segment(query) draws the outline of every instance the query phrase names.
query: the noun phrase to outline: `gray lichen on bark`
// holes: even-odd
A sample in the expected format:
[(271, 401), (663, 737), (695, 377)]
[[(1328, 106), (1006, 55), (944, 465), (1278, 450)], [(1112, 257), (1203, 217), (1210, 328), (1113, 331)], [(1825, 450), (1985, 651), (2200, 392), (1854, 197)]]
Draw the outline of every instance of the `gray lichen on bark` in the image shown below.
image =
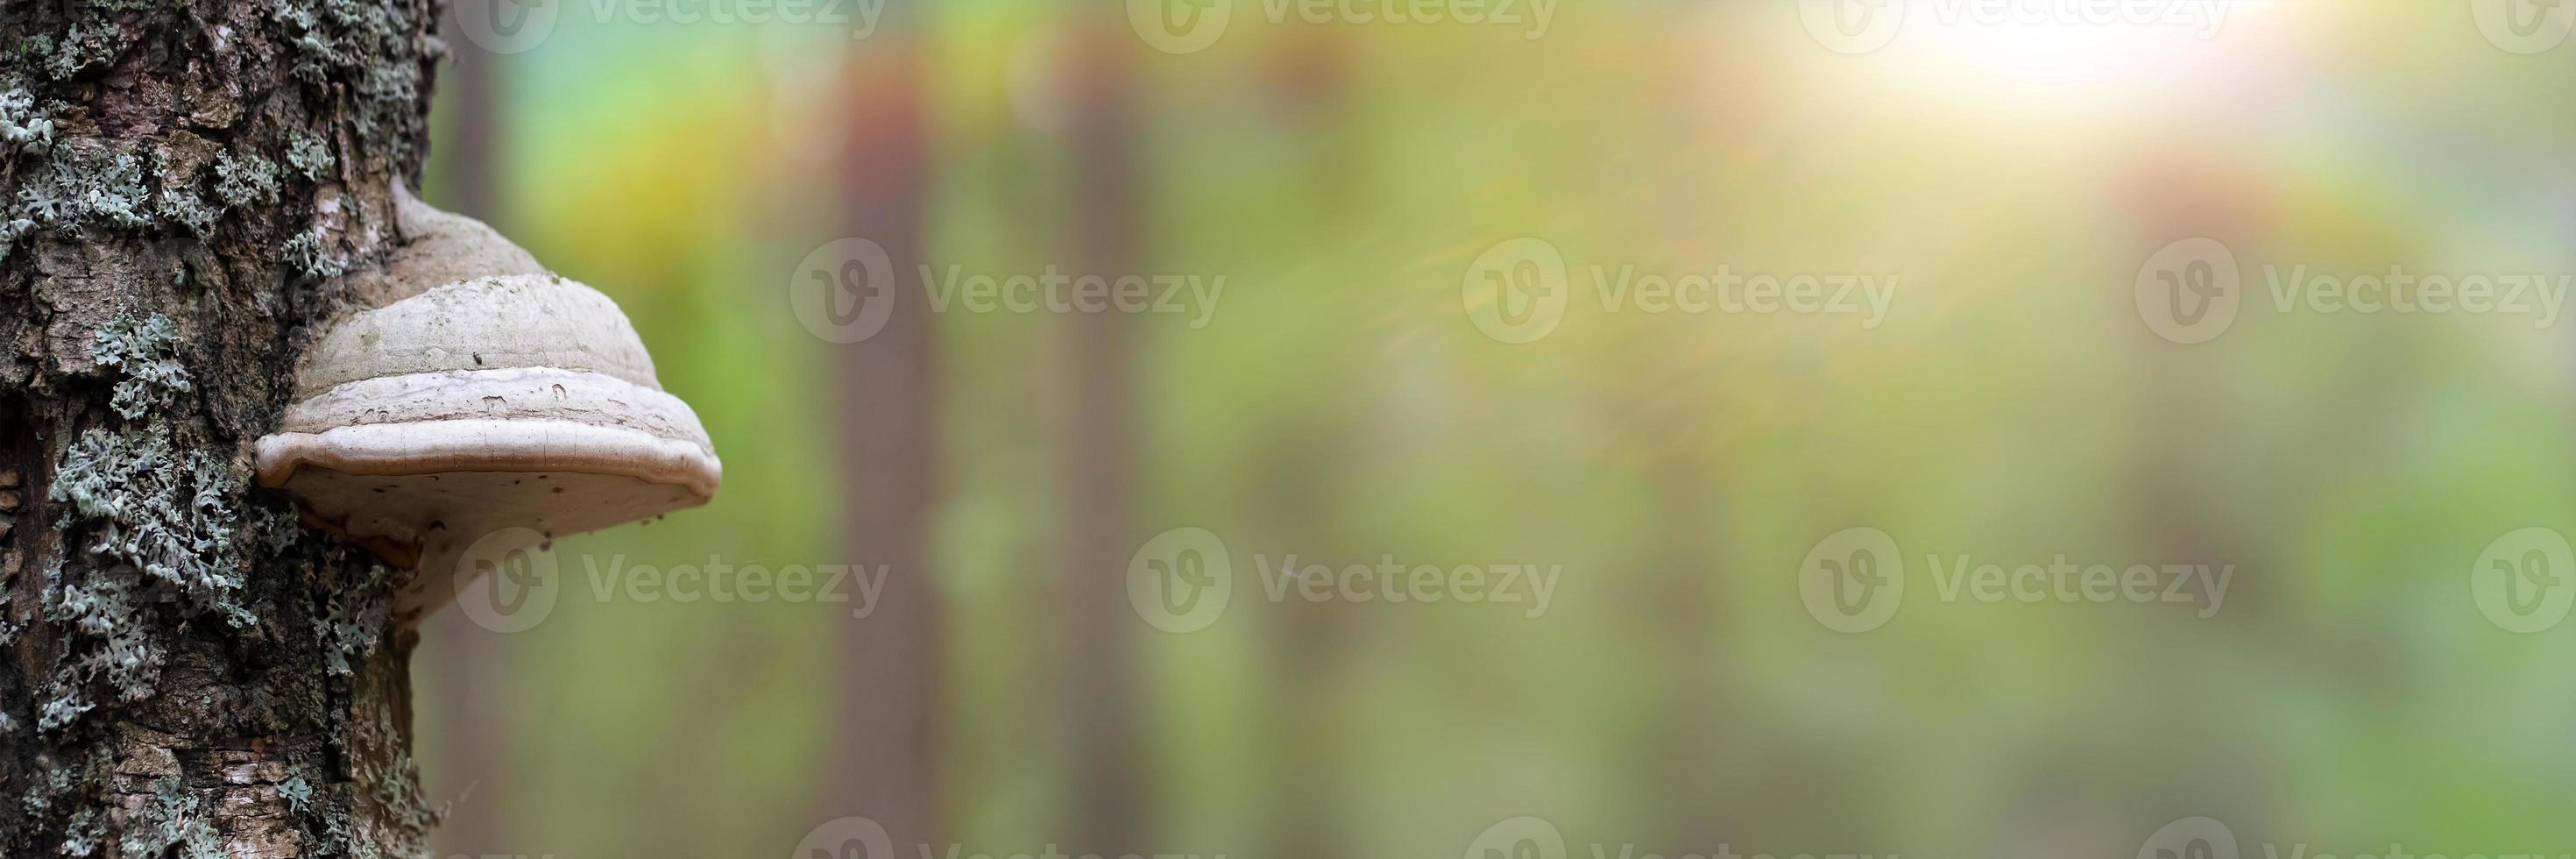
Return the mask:
[(0, 658), (0, 856), (419, 856), (434, 814), (420, 796), (409, 752), (408, 632), (385, 620), (391, 573), (363, 553), (302, 528), (286, 505), (251, 489), (244, 445), (273, 425), (289, 394), (293, 363), (318, 324), (351, 302), (349, 283), (400, 244), (392, 187), (418, 184), (441, 6), (433, 0), (71, 0), (0, 7)]

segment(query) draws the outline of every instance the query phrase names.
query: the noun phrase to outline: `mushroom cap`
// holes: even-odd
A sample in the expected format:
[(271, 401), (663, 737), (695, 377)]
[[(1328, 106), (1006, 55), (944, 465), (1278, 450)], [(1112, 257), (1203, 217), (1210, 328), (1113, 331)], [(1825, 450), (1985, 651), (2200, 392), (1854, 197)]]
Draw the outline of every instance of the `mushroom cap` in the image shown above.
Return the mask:
[(395, 225), (400, 241), (381, 268), (351, 273), (349, 283), (351, 293), (372, 308), (386, 306), (438, 286), (484, 277), (519, 274), (545, 274), (549, 272), (528, 253), (482, 222), (428, 206), (398, 181), (393, 186)]
[(586, 286), (551, 275), (510, 275), (455, 282), (343, 320), (321, 337), (298, 374), (298, 402), (287, 410), (279, 431), (257, 442), (256, 480), (293, 496), (308, 521), (358, 541), (396, 565), (419, 571), (396, 602), (397, 614), (410, 615), (445, 602), (465, 579), (452, 568), (463, 547), (502, 529), (527, 528), (549, 539), (608, 527), (706, 503), (716, 490), (722, 471), (701, 424), (685, 403), (661, 390), (649, 358), (624, 315), (609, 298)]

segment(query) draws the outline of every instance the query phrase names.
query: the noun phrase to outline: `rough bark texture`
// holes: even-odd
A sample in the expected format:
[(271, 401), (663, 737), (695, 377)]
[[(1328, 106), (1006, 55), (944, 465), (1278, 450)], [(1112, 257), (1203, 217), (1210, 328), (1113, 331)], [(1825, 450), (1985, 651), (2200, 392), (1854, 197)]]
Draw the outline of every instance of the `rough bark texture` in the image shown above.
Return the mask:
[(347, 303), (340, 276), (375, 263), (395, 242), (390, 183), (418, 183), (434, 60), (434, 0), (86, 0), (0, 7), (0, 659), (0, 856), (415, 856), (434, 815), (420, 801), (408, 744), (407, 633), (386, 622), (387, 572), (362, 553), (306, 532), (282, 502), (249, 487), (246, 445), (272, 426), (290, 393), (292, 364), (317, 324)]

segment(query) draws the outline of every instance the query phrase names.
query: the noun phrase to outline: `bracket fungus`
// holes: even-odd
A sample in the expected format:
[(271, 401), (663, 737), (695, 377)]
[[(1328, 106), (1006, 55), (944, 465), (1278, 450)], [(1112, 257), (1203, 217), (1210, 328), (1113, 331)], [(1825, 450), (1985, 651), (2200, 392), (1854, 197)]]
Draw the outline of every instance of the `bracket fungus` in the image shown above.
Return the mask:
[(381, 305), (335, 321), (312, 346), (296, 376), (296, 397), (279, 430), (256, 443), (256, 480), (292, 496), (306, 521), (362, 544), (395, 566), (413, 571), (394, 600), (395, 616), (409, 621), (445, 603), (486, 564), (459, 572), (469, 548), (481, 557), (495, 534), (524, 534), (526, 544), (606, 528), (706, 503), (720, 483), (721, 466), (695, 413), (660, 387), (650, 358), (623, 312), (603, 293), (545, 271), (523, 251), (477, 221), (431, 209), (397, 189), (398, 224), (408, 240), (382, 269), (357, 276), (356, 293)]

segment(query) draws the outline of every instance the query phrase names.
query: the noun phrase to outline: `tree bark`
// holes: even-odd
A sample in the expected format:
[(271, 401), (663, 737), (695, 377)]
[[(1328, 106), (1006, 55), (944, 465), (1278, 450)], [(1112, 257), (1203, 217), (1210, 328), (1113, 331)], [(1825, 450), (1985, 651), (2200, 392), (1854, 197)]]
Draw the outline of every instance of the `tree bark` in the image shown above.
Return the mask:
[(272, 426), (292, 391), (291, 368), (316, 324), (350, 302), (336, 277), (379, 260), (395, 241), (392, 182), (418, 183), (437, 43), (433, 0), (62, 2), (0, 10), (0, 205), (0, 659), (0, 856), (418, 856), (435, 813), (421, 801), (409, 749), (408, 632), (387, 621), (390, 573), (365, 554), (302, 528), (285, 502), (250, 489), (247, 445)]

